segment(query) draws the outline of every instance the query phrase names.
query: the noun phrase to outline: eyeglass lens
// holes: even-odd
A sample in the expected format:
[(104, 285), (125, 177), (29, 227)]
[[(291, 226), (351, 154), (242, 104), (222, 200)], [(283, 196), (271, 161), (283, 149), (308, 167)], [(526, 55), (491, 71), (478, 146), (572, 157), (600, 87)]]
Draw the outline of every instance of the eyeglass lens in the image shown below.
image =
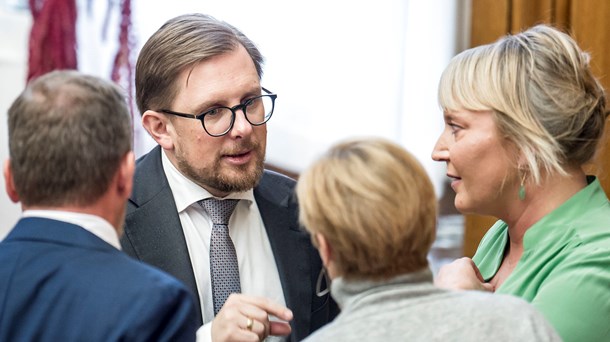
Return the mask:
[[(266, 122), (272, 115), (274, 105), (272, 97), (267, 95), (263, 95), (248, 100), (236, 109), (234, 110), (242, 109), (249, 123), (253, 125), (260, 125)], [(207, 132), (213, 135), (220, 135), (225, 133), (231, 128), (233, 116), (233, 110), (226, 107), (220, 107), (207, 112), (206, 112), (203, 118), (203, 125)]]

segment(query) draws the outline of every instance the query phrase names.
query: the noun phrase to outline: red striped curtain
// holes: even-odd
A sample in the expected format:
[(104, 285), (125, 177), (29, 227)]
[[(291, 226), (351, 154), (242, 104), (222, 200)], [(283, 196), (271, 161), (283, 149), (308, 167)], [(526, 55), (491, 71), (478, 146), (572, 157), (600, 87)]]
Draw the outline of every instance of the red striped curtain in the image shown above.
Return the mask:
[[(76, 29), (77, 9), (76, 0), (28, 0), (33, 20), (30, 35), (28, 69), (27, 81), (54, 70), (69, 69), (77, 69), (77, 48)], [(131, 0), (121, 0), (120, 5), (121, 17), (119, 35), (119, 47), (114, 59), (112, 72), (109, 78), (121, 85), (131, 97), (133, 84), (133, 68), (132, 53), (134, 49), (134, 40), (131, 33)], [(108, 19), (112, 13), (114, 1), (108, 0)]]
[(33, 22), (30, 34), (28, 70), (27, 81), (31, 80), (50, 71), (60, 69), (77, 69), (76, 42), (76, 5), (75, 0), (29, 0), (30, 10), (33, 17)]

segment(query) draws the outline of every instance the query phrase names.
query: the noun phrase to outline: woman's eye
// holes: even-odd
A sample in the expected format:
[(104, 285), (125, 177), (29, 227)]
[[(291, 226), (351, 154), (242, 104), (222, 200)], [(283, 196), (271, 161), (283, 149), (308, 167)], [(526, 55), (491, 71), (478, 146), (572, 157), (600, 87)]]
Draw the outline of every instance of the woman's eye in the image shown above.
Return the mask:
[(450, 127), (452, 134), (456, 134), (461, 128), (461, 127), (457, 125), (452, 123), (450, 123), (446, 124)]

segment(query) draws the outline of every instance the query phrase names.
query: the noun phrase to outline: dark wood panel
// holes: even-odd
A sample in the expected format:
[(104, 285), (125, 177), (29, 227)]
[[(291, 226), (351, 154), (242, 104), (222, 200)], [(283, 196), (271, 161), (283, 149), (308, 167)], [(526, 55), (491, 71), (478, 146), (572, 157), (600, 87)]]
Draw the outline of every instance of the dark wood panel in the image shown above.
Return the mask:
[(542, 23), (550, 23), (552, 19), (553, 9), (553, 0), (538, 0), (534, 1), (530, 0), (512, 0), (511, 5), (511, 33), (517, 33), (534, 25)]
[[(604, 0), (580, 0), (578, 1), (572, 1), (570, 14), (571, 28), (571, 32), (581, 47), (591, 55), (591, 65), (594, 73), (601, 81), (607, 92), (610, 87), (610, 20), (610, 1)], [(601, 144), (595, 161), (592, 165), (588, 165), (586, 169), (596, 174), (599, 178), (606, 192), (610, 197), (610, 122), (607, 120), (605, 137)]]
[(553, 0), (554, 4), (552, 10), (551, 23), (560, 28), (565, 30), (569, 29), (571, 24), (570, 20), (571, 2), (570, 0)]
[(472, 257), (476, 250), (480, 241), (487, 231), (497, 220), (496, 218), (490, 216), (470, 215), (465, 215), (465, 229), (464, 244), (463, 248), (464, 256)]
[(509, 18), (509, 0), (472, 0), (472, 4), (471, 39), (471, 46), (476, 46), (490, 43), (496, 40), (510, 31)]

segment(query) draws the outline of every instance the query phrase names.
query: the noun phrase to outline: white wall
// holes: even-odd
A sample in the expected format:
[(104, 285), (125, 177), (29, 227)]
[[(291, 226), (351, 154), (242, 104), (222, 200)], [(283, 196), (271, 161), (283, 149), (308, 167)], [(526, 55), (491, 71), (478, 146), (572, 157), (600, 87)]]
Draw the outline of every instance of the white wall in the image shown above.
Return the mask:
[(439, 197), (442, 195), (443, 184), (447, 181), (445, 165), (431, 160), (431, 152), (443, 126), (442, 114), (437, 101), (437, 86), (445, 66), (456, 53), (469, 47), (470, 17), (470, 0), (447, 1), (443, 0), (432, 0), (424, 1), (412, 0), (408, 1), (404, 32), (404, 56), (402, 86), (397, 100), (401, 103), (398, 131), (399, 142), (413, 153), (428, 171)]
[[(175, 0), (168, 2), (133, 1), (134, 31), (139, 40), (138, 49), (153, 32), (168, 19), (183, 13), (198, 12), (211, 14), (238, 27), (256, 43), (266, 58), (264, 85), (278, 94), (277, 109), (268, 126), (268, 161), (292, 171), (300, 172), (332, 144), (340, 140), (357, 136), (380, 136), (398, 142), (414, 153), (430, 173), (439, 195), (444, 176), (444, 165), (430, 161), (430, 154), (435, 140), (442, 128), (441, 114), (436, 101), (436, 88), (440, 73), (449, 59), (461, 46), (460, 34), (465, 30), (461, 22), (467, 22), (458, 5), (468, 7), (468, 0), (332, 0), (283, 1), (279, 0), (223, 0), (219, 1)], [(6, 109), (24, 85), (29, 15), (26, 11), (23, 15), (3, 14), (0, 21), (0, 69), (3, 80), (0, 93), (2, 158), (6, 158)], [(101, 27), (108, 1), (77, 0), (81, 8), (91, 2), (93, 9), (79, 11), (79, 68), (85, 72), (108, 77), (117, 41), (118, 10), (111, 19), (110, 28), (104, 41)], [(18, 217), (18, 207), (10, 204), (5, 195), (0, 194), (0, 239), (4, 236)], [(141, 156), (155, 143), (139, 129), (135, 132), (140, 138), (136, 143), (136, 153)]]
[(303, 170), (321, 153), (337, 141), (356, 136), (381, 136), (398, 142), (413, 152), (427, 169), (440, 197), (445, 166), (431, 161), (430, 154), (435, 141), (442, 128), (442, 121), (436, 98), (437, 82), (446, 63), (464, 44), (461, 38), (468, 28), (463, 25), (469, 21), (462, 8), (469, 8), (469, 0), (387, 0), (383, 1), (323, 0), (309, 0), (300, 2), (276, 0), (247, 1), (233, 0), (202, 3), (190, 0), (174, 0), (171, 5), (151, 7), (144, 1), (136, 1), (137, 29), (142, 43), (164, 22), (175, 15), (191, 12), (209, 13), (238, 27), (255, 41), (267, 59), (263, 84), (279, 94), (276, 112), (268, 125), (269, 134), (267, 161), (295, 172)]
[[(28, 12), (15, 12), (0, 5), (0, 130), (0, 159), (3, 164), (8, 157), (8, 145), (7, 112), (11, 104), (21, 91), (25, 84), (27, 73), (26, 65), (27, 61), (27, 44), (31, 20)], [(20, 206), (10, 201), (5, 192), (4, 177), (0, 183), (0, 239), (2, 239), (17, 220), (20, 214)]]

